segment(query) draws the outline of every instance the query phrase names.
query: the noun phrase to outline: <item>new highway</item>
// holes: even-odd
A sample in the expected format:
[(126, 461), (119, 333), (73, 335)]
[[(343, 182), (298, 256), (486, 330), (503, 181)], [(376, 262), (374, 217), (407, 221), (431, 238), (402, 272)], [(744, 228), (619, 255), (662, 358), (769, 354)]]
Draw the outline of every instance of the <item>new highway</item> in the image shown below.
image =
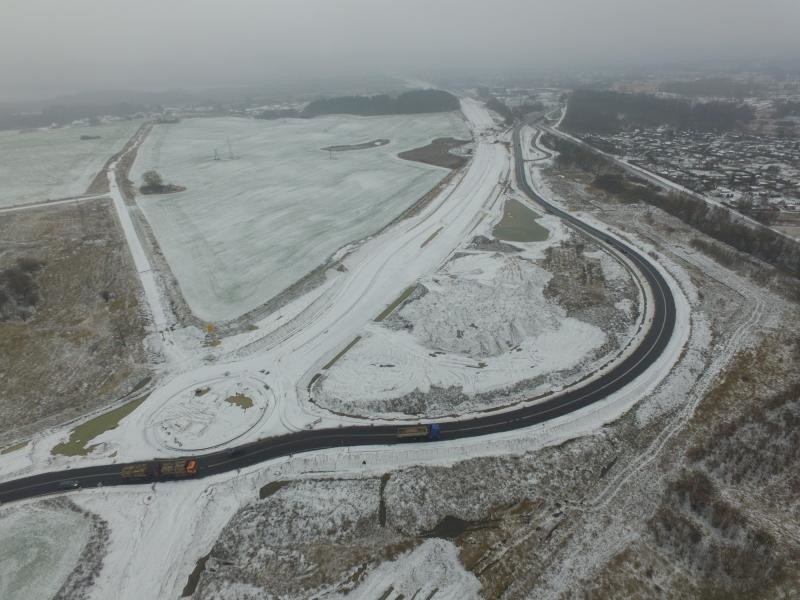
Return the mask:
[[(632, 382), (654, 364), (666, 347), (672, 335), (675, 322), (675, 303), (668, 284), (650, 261), (636, 250), (604, 232), (585, 223), (541, 198), (528, 184), (518, 125), (514, 132), (515, 173), (519, 189), (543, 210), (557, 216), (612, 250), (621, 254), (635, 267), (641, 279), (650, 289), (652, 319), (638, 346), (603, 375), (533, 404), (506, 411), (454, 422), (440, 423), (440, 439), (444, 441), (491, 434), (527, 427), (560, 417), (603, 400)], [(226, 450), (195, 457), (198, 463), (197, 478), (220, 474), (288, 455), (343, 446), (381, 445), (402, 443), (397, 434), (397, 426), (376, 425), (343, 427), (334, 429), (308, 430), (267, 438)], [(158, 479), (154, 476), (133, 480), (123, 480), (120, 470), (127, 465), (119, 463), (44, 473), (0, 483), (0, 502), (8, 502), (73, 489), (134, 483), (149, 483)]]

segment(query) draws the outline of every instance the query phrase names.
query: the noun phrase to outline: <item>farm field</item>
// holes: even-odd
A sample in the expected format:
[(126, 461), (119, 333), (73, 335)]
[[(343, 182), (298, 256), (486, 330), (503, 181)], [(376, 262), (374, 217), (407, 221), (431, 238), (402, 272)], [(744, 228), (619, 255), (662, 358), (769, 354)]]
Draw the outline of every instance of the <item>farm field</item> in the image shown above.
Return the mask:
[[(459, 113), (378, 117), (335, 116), (274, 121), (227, 118), (188, 119), (176, 124), (156, 126), (140, 149), (130, 177), (138, 187), (144, 172), (156, 168), (166, 182), (187, 187), (186, 191), (168, 195), (140, 196), (138, 200), (193, 312), (201, 319), (215, 322), (233, 319), (266, 302), (319, 265), (346, 243), (369, 236), (413, 204), (450, 171), (442, 168), (398, 159), (397, 153), (424, 145), (439, 137), (469, 138), (469, 133)], [(357, 144), (385, 138), (390, 143), (359, 150), (335, 152), (332, 159), (325, 147)]]
[[(68, 127), (55, 129), (20, 131), (0, 131), (0, 151), (3, 157), (0, 168), (0, 207), (11, 206), (80, 195), (84, 194), (95, 176), (102, 168), (107, 159), (121, 149), (141, 124), (137, 119), (90, 127)], [(95, 139), (81, 139), (81, 136), (100, 136)]]

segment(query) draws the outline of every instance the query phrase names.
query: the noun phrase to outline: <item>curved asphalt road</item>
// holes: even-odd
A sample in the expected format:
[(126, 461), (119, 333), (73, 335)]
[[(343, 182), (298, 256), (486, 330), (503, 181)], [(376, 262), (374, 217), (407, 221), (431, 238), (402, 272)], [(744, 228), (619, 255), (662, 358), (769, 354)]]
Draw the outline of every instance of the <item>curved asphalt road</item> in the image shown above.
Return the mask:
[[(484, 435), (526, 427), (565, 415), (599, 401), (619, 390), (643, 373), (653, 364), (668, 344), (674, 328), (675, 304), (669, 288), (660, 273), (638, 252), (606, 234), (548, 203), (528, 186), (520, 144), (519, 126), (514, 133), (517, 183), (521, 190), (546, 211), (563, 219), (573, 226), (626, 256), (636, 267), (653, 292), (653, 319), (641, 343), (634, 351), (602, 377), (530, 406), (462, 421), (441, 424), (441, 440), (449, 440)], [(223, 451), (195, 457), (198, 461), (198, 473), (194, 478), (222, 473), (291, 454), (342, 446), (380, 445), (402, 443), (396, 436), (397, 426), (355, 426), (330, 429), (302, 431), (261, 440)], [(81, 487), (89, 487), (153, 482), (154, 478), (124, 481), (119, 473), (125, 464), (111, 464), (51, 472), (0, 483), (0, 501), (5, 502), (65, 491), (61, 482), (75, 482)]]

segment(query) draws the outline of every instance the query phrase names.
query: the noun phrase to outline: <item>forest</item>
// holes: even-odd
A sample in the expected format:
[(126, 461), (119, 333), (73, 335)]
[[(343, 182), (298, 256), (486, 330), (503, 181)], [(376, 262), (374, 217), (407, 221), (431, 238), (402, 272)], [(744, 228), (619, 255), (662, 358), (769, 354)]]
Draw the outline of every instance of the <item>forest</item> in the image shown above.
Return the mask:
[(646, 94), (630, 94), (611, 91), (577, 90), (570, 95), (566, 117), (562, 124), (563, 129), (575, 132), (612, 133), (639, 128), (656, 127), (664, 125), (678, 130), (719, 131), (734, 130), (754, 119), (754, 111), (750, 105), (718, 101), (693, 103), (683, 99), (663, 98)]
[(347, 96), (319, 99), (313, 101), (306, 106), (302, 113), (303, 117), (311, 117), (328, 114), (350, 114), (366, 116), (444, 112), (460, 109), (460, 103), (457, 97), (445, 91), (429, 89), (404, 92), (395, 97), (384, 94), (369, 96)]

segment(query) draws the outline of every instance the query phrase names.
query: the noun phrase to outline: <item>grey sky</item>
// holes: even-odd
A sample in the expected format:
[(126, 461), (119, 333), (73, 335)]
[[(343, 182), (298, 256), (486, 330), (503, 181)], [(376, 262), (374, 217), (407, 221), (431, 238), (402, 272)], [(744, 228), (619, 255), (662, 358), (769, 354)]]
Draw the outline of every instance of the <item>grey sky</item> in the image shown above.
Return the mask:
[(800, 0), (463, 0), (0, 0), (0, 95), (21, 95), (34, 91), (71, 91), (128, 87), (150, 89), (238, 84), (262, 85), (276, 78), (302, 78), (349, 73), (412, 74), (421, 70), (449, 68), (587, 67), (602, 63), (636, 63), (694, 59), (793, 58), (800, 57)]

